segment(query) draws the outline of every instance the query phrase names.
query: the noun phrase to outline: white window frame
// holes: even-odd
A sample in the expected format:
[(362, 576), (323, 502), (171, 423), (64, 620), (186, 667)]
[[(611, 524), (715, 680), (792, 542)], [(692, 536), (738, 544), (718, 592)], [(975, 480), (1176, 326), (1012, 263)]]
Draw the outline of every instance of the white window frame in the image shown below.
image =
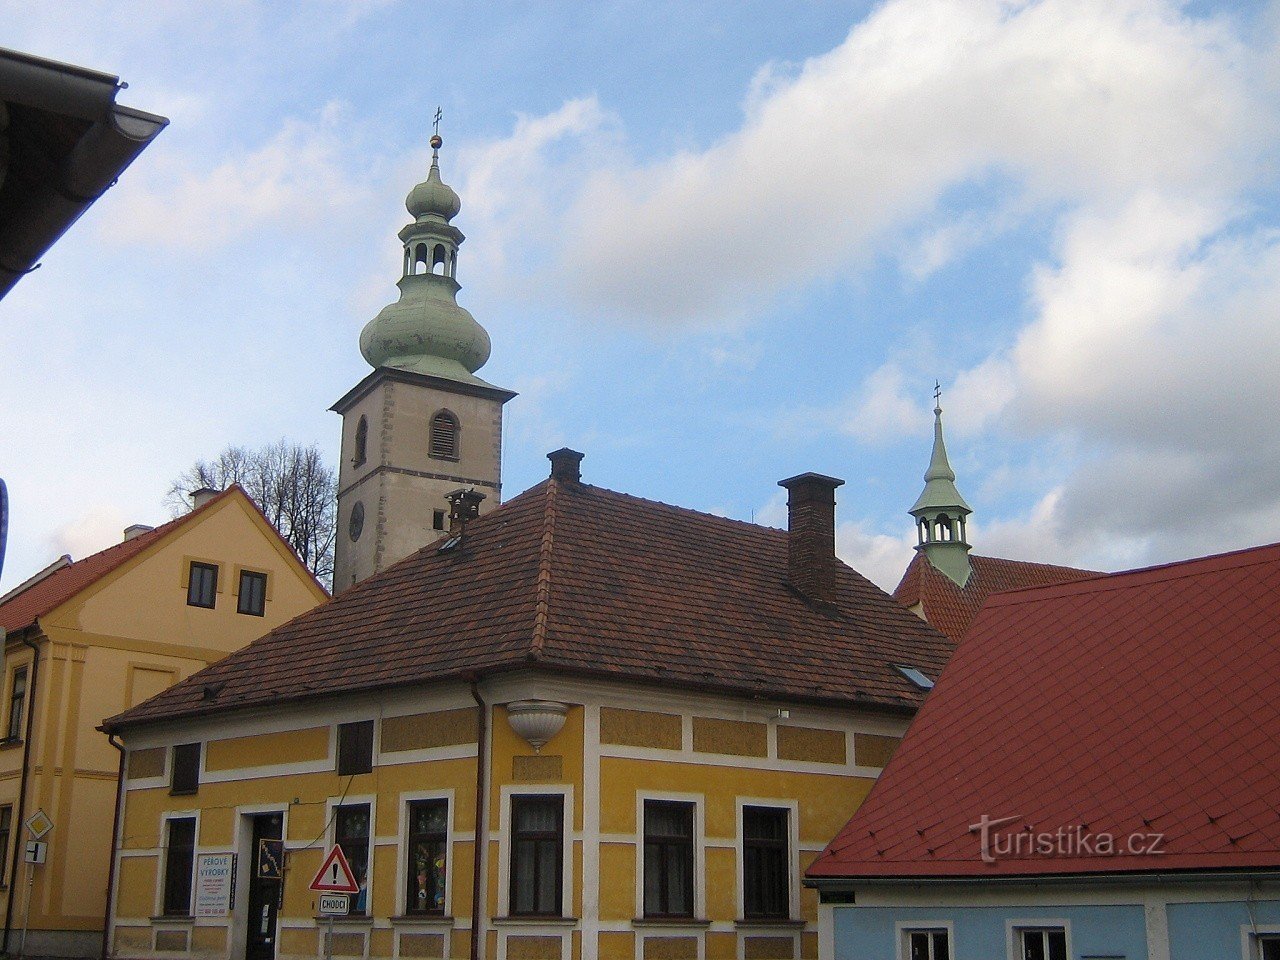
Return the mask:
[(1262, 954), (1260, 940), (1264, 937), (1271, 937), (1280, 938), (1280, 924), (1250, 924), (1241, 926), (1242, 957), (1246, 960), (1261, 960)]
[[(354, 806), (363, 804), (369, 806), (369, 849), (366, 876), (366, 917), (373, 918), (374, 867), (377, 842), (377, 815), (376, 794), (360, 795), (328, 798), (326, 805), (326, 853), (336, 845), (336, 811), (338, 807)], [(351, 894), (352, 909), (358, 894)]]
[(948, 956), (940, 960), (953, 960), (955, 942), (954, 931), (954, 920), (912, 920), (910, 921), (900, 921), (895, 924), (896, 948), (896, 960), (910, 960), (908, 934), (929, 932), (946, 931), (948, 938)]
[(1007, 938), (1008, 960), (1022, 960), (1023, 956), (1021, 948), (1021, 933), (1026, 932), (1062, 930), (1065, 936), (1067, 957), (1070, 958), (1073, 954), (1072, 932), (1070, 923), (1067, 919), (1059, 917), (1047, 918), (1032, 918), (1013, 919), (1006, 922)]
[[(194, 904), (196, 863), (200, 852), (201, 820), (199, 808), (180, 811), (168, 811), (161, 814), (157, 851), (159, 863), (156, 879), (153, 916), (160, 918), (164, 918), (166, 922), (182, 922), (192, 914)], [(191, 885), (187, 913), (181, 916), (173, 915), (165, 918), (164, 895), (167, 876), (169, 821), (180, 819), (195, 819), (195, 831), (193, 839), (193, 848)], [(19, 853), (15, 844), (15, 856)]]
[[(696, 924), (706, 917), (705, 810), (705, 795), (700, 793), (657, 791), (637, 791), (634, 847), (636, 860), (635, 918), (645, 919), (644, 902), (644, 856), (645, 830), (644, 807), (647, 800), (690, 803), (694, 806), (693, 817), (693, 917), (690, 922)], [(664, 920), (669, 926), (678, 927), (680, 923), (679, 919)]]
[(454, 819), (455, 811), (455, 791), (450, 789), (403, 792), (400, 796), (399, 831), (396, 847), (397, 851), (397, 873), (398, 893), (395, 901), (400, 907), (400, 916), (431, 919), (435, 914), (410, 914), (407, 901), (409, 816), (410, 805), (414, 802), (428, 800), (446, 800), (446, 839), (445, 902), (444, 917), (452, 917), (455, 831)]
[[(574, 794), (572, 785), (558, 784), (508, 784), (501, 787), (500, 804), (498, 917), (510, 918), (510, 868), (512, 831), (511, 800), (513, 796), (561, 796), (563, 804), (562, 846), (561, 904), (560, 919), (573, 917), (574, 896), (573, 845), (576, 835), (574, 828)], [(557, 919), (553, 914), (541, 919), (553, 922)], [(536, 924), (538, 918), (530, 918), (529, 923)]]
[(801, 885), (799, 852), (798, 801), (794, 799), (749, 797), (740, 796), (735, 798), (736, 807), (735, 848), (736, 875), (735, 879), (736, 897), (736, 918), (739, 924), (748, 925), (758, 922), (767, 925), (770, 920), (750, 919), (745, 917), (744, 806), (787, 810), (788, 814), (787, 820), (788, 868), (788, 920), (800, 920), (800, 889)]

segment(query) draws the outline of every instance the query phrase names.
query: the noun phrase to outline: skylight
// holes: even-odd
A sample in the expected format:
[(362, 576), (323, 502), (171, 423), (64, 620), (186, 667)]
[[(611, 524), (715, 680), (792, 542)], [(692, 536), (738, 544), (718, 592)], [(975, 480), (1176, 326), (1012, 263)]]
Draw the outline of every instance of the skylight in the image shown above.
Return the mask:
[(914, 684), (921, 689), (928, 690), (934, 686), (934, 682), (921, 671), (914, 667), (905, 666), (898, 664), (895, 668)]
[(459, 534), (449, 538), (438, 547), (437, 552), (440, 553), (448, 552), (457, 548), (462, 543), (462, 538)]

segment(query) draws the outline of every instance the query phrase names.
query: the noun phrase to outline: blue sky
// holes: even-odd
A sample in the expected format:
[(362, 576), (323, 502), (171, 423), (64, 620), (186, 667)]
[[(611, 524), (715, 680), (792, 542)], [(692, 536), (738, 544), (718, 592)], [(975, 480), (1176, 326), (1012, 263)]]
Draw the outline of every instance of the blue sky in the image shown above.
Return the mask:
[(546, 476), (545, 452), (565, 444), (584, 451), (587, 481), (668, 502), (778, 524), (785, 514), (776, 480), (809, 469), (841, 476), (840, 554), (889, 588), (911, 554), (910, 506), (928, 458), (932, 382), (942, 381), (952, 460), (975, 514), (970, 536), (978, 553), (1119, 569), (1280, 539), (1280, 430), (1273, 412), (1280, 379), (1280, 4), (1140, 0), (891, 0), (885, 3), (531, 3), (460, 5), (362, 2), (0, 3), (6, 46), (119, 74), (130, 85), (120, 102), (169, 116), (173, 124), (0, 306), (1, 467), (14, 503), (6, 588), (65, 551), (77, 557), (111, 543), (128, 523), (163, 521), (167, 484), (197, 457), (286, 437), (336, 451), (339, 422), (326, 408), (368, 371), (356, 347), (360, 328), (395, 296), (404, 195), (426, 173), (431, 113), (444, 107), (443, 176), (462, 196), (459, 300), (488, 328), (495, 347), (482, 376), (522, 394), (508, 405), (504, 484), (509, 497)]

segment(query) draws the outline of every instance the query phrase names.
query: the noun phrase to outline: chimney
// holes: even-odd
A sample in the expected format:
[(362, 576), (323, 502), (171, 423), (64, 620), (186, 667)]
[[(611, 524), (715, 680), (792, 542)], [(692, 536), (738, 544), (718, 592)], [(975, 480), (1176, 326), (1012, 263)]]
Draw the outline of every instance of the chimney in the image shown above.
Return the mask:
[(220, 493), (220, 491), (207, 487), (202, 487), (189, 494), (193, 504), (193, 509), (198, 509), (203, 506)]
[(485, 495), (472, 488), (461, 488), (446, 495), (446, 500), (450, 503), (449, 522), (449, 537), (460, 536), (468, 522), (479, 516), (479, 504), (485, 499)]
[(142, 534), (150, 532), (155, 528), (144, 524), (134, 524), (124, 528), (122, 542), (126, 542), (133, 539)]
[(580, 482), (581, 478), (580, 464), (585, 454), (573, 450), (566, 447), (546, 454), (551, 463), (551, 479), (563, 481)]
[(805, 473), (779, 482), (788, 492), (788, 578), (793, 587), (808, 598), (829, 602), (834, 600), (836, 559), (835, 550), (835, 489), (845, 481), (815, 473)]

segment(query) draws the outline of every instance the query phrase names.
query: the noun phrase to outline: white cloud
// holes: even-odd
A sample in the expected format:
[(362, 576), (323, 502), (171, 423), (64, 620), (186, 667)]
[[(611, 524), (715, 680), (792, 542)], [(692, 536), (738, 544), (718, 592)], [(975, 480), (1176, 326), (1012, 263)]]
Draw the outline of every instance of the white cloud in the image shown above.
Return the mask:
[(47, 546), (52, 557), (68, 554), (76, 561), (122, 540), (124, 528), (131, 522), (125, 517), (118, 504), (99, 501), (85, 505), (76, 517), (55, 529), (49, 538)]
[(892, 536), (874, 532), (865, 521), (848, 521), (837, 524), (837, 554), (840, 559), (886, 591), (892, 591), (900, 580), (914, 553), (914, 535)]
[[(1043, 203), (1114, 203), (1157, 183), (1162, 189), (1199, 191), (1207, 179), (1227, 193), (1247, 180), (1272, 119), (1247, 70), (1249, 53), (1220, 22), (1187, 18), (1174, 6), (1153, 0), (1008, 2), (1001, 0), (894, 0), (880, 7), (835, 50), (807, 61), (790, 80), (767, 70), (752, 87), (743, 128), (702, 151), (684, 152), (646, 166), (597, 169), (572, 210), (565, 268), (583, 302), (608, 314), (683, 322), (710, 322), (755, 313), (778, 292), (848, 268), (867, 253), (871, 244), (927, 215), (950, 189), (994, 173), (1007, 176), (1018, 191)], [(964, 245), (956, 234), (960, 225), (910, 261), (907, 269), (926, 274)]]
[(357, 158), (350, 142), (352, 122), (348, 105), (333, 102), (312, 119), (288, 118), (270, 139), (255, 148), (231, 154), (210, 167), (198, 153), (157, 151), (120, 181), (114, 201), (130, 213), (99, 228), (113, 240), (202, 251), (217, 247), (266, 227), (289, 228), (326, 223), (348, 214), (372, 199), (369, 185), (354, 174)]

